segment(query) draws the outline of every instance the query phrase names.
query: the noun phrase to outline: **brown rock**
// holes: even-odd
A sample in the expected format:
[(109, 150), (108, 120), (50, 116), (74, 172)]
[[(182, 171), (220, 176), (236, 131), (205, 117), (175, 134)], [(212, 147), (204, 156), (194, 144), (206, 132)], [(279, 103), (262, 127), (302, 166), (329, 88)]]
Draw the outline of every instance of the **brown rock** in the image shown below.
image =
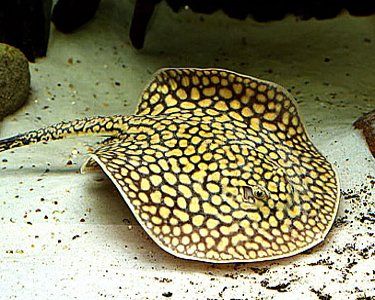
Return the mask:
[(375, 110), (374, 110), (370, 112), (361, 117), (356, 121), (353, 124), (356, 129), (358, 129), (362, 130), (362, 132), (365, 138), (371, 152), (374, 158), (375, 158)]
[(28, 61), (21, 51), (9, 45), (0, 43), (0, 120), (6, 116), (14, 112), (24, 104), (28, 98), (30, 87), (30, 75)]

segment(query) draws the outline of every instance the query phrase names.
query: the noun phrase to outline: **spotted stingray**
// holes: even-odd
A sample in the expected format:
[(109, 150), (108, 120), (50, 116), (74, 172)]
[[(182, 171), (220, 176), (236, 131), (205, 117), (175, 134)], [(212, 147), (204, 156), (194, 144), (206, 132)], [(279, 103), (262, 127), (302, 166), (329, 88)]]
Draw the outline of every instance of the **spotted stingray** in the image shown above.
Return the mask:
[(324, 240), (334, 221), (339, 202), (339, 185), (337, 177), (331, 165), (311, 142), (299, 117), (293, 97), (282, 87), (277, 84), (225, 70), (184, 68), (180, 69), (163, 69), (156, 73), (142, 94), (138, 109), (134, 115), (127, 116), (97, 117), (60, 123), (0, 141), (0, 151), (40, 142), (61, 139), (71, 135), (94, 134), (110, 136), (90, 153), (90, 157), (83, 167), (99, 165), (112, 181), (142, 227), (157, 245), (169, 253), (181, 258), (215, 263), (264, 261), (292, 256), (311, 248)]

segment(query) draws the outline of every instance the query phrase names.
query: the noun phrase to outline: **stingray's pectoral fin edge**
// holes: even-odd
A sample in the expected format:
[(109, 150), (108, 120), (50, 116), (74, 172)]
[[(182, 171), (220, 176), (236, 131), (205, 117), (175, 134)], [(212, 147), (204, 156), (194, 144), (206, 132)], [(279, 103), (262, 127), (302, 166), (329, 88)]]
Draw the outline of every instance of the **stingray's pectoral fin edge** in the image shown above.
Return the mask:
[(100, 170), (101, 169), (99, 165), (94, 157), (95, 155), (90, 154), (82, 165), (80, 169), (80, 172), (82, 175), (88, 173), (92, 172), (96, 172)]
[(129, 199), (118, 182), (113, 175), (108, 169), (106, 166), (100, 159), (97, 154), (90, 154), (90, 156), (89, 160), (91, 159), (95, 161), (103, 172), (105, 173), (115, 186), (116, 188), (119, 192), (123, 199), (130, 209), (133, 215), (137, 221), (140, 226), (153, 241), (163, 250), (167, 253), (174, 256), (184, 259), (193, 260), (197, 260), (196, 258), (183, 255), (173, 251), (167, 247), (162, 244), (152, 233), (147, 227), (144, 223), (139, 216), (139, 215), (134, 212), (134, 209)]

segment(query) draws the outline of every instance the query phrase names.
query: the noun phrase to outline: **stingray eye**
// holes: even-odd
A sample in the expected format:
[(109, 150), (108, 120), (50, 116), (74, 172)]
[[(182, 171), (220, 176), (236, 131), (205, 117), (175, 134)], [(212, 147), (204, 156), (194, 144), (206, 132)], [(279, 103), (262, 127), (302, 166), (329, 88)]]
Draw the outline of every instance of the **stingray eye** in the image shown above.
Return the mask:
[(253, 188), (252, 192), (254, 197), (260, 200), (262, 200), (266, 198), (267, 197), (267, 193), (262, 189), (258, 187), (253, 187)]
[(241, 187), (241, 192), (244, 200), (247, 201), (253, 202), (255, 200), (253, 199), (263, 200), (267, 198), (268, 196), (267, 190), (266, 192), (264, 189), (264, 188), (256, 186), (245, 186)]

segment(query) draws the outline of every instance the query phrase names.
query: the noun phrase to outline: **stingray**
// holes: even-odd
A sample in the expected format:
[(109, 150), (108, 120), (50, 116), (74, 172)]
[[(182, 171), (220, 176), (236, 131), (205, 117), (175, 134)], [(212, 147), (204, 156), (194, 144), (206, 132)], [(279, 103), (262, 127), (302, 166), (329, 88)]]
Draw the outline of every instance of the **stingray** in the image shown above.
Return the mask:
[(180, 258), (216, 263), (264, 261), (288, 257), (302, 252), (322, 242), (332, 226), (337, 212), (339, 201), (339, 185), (337, 176), (332, 166), (312, 143), (299, 116), (294, 99), (283, 87), (274, 83), (220, 69), (172, 68), (158, 71), (142, 93), (136, 114), (127, 116), (96, 117), (60, 123), (0, 141), (0, 152), (26, 145), (60, 139), (70, 136), (94, 134), (108, 137), (89, 153), (89, 158), (82, 168), (99, 166), (114, 184), (141, 226), (156, 244), (169, 253)]

